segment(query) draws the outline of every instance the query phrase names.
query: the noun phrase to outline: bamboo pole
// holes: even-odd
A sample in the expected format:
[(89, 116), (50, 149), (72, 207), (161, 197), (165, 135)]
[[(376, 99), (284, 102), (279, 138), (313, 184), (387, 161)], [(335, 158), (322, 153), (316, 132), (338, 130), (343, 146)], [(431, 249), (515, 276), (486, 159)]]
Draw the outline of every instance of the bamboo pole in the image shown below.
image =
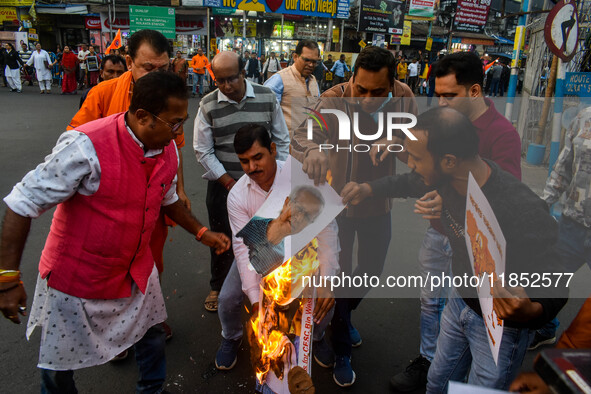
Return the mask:
[(541, 116), (539, 120), (537, 133), (536, 140), (536, 144), (540, 145), (543, 144), (545, 131), (545, 127), (547, 122), (548, 115), (551, 105), (552, 98), (554, 91), (556, 79), (558, 64), (558, 60), (559, 60), (557, 56), (553, 56), (550, 74), (548, 81), (546, 90), (544, 103)]

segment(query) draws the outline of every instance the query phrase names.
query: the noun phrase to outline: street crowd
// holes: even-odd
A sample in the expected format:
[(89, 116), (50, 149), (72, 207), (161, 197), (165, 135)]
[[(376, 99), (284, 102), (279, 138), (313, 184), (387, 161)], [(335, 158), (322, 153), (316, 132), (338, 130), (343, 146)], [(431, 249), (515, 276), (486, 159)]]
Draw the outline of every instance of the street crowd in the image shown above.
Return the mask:
[[(392, 231), (392, 198), (416, 198), (417, 219), (431, 222), (417, 253), (420, 275), (472, 273), (464, 233), (468, 173), (472, 174), (493, 209), (506, 240), (506, 272), (575, 272), (591, 259), (586, 243), (591, 225), (588, 208), (590, 149), (583, 139), (591, 133), (591, 109), (582, 110), (567, 131), (565, 146), (547, 183), (542, 199), (521, 182), (521, 140), (516, 130), (485, 95), (483, 62), (474, 52), (447, 54), (428, 65), (415, 58), (408, 64), (385, 49), (370, 46), (360, 51), (354, 64), (346, 65), (345, 56), (323, 63), (317, 42), (302, 39), (285, 68), (273, 53), (263, 60), (255, 55), (221, 51), (210, 62), (200, 49), (189, 63), (178, 52), (172, 60), (168, 40), (159, 32), (144, 29), (131, 35), (121, 53), (102, 56), (98, 70), (89, 70), (87, 59), (95, 53), (91, 46), (75, 56), (67, 45), (55, 60), (38, 45), (26, 60), (8, 43), (3, 54), (6, 80), (13, 91), (21, 92), (20, 66), (34, 65), (41, 93), (51, 92), (51, 68), (60, 63), (62, 93), (70, 93), (88, 85), (79, 109), (45, 160), (25, 176), (4, 199), (6, 206), (0, 241), (0, 311), (15, 324), (28, 315), (27, 337), (37, 328), (42, 332), (39, 357), (42, 393), (76, 393), (73, 371), (122, 358), (134, 346), (139, 370), (137, 393), (163, 393), (166, 376), (165, 343), (172, 335), (158, 278), (165, 268), (163, 252), (169, 226), (173, 221), (211, 249), (211, 288), (203, 307), (218, 314), (222, 329), (219, 350), (212, 357), (218, 370), (231, 370), (238, 361), (238, 350), (244, 337), (243, 318), (244, 303), (252, 314), (257, 313), (261, 276), (248, 268), (252, 255), (238, 234), (256, 214), (278, 181), (278, 174), (292, 155), (316, 185), (325, 183), (330, 170), (331, 185), (348, 207), (318, 235), (320, 269), (323, 274), (380, 275), (384, 268)], [(557, 315), (569, 298), (567, 287), (544, 290), (494, 286), (494, 310), (505, 325), (497, 361), (491, 353), (481, 309), (474, 289), (430, 289), (425, 286), (421, 290), (419, 355), (402, 371), (394, 371), (390, 387), (399, 393), (423, 388), (429, 393), (446, 393), (449, 381), (461, 381), (485, 387), (525, 392), (544, 389), (544, 382), (537, 375), (519, 375), (527, 350), (556, 343)], [(355, 328), (354, 312), (370, 289), (350, 293), (319, 289), (314, 314), (313, 358), (320, 366), (332, 369), (335, 384), (344, 388), (356, 382), (352, 348), (363, 345), (362, 333)], [(305, 101), (319, 112), (331, 102), (323, 99), (355, 99), (356, 105), (345, 110), (356, 113), (365, 130), (377, 129), (376, 112), (411, 113), (418, 118), (411, 130), (416, 139), (393, 136), (406, 149), (396, 155), (382, 152), (321, 151), (320, 144), (339, 144), (337, 118), (326, 116), (326, 127), (313, 123), (311, 136), (297, 103)], [(190, 93), (202, 96), (194, 124), (193, 150), (205, 173), (207, 215), (194, 216), (184, 185), (183, 163), (184, 125), (188, 117), (189, 96), (187, 80), (189, 66), (196, 75)], [(57, 205), (41, 258), (33, 301), (30, 305), (18, 270), (32, 220)], [(588, 299), (579, 315), (558, 340), (557, 347), (591, 348), (591, 303)], [(314, 220), (319, 197), (312, 193), (294, 192), (288, 206), (292, 233), (303, 218)], [(314, 393), (313, 381), (299, 368), (289, 374), (290, 392)], [(414, 97), (424, 90), (440, 104), (420, 114)], [(548, 210), (564, 193), (569, 197), (558, 224)], [(396, 176), (396, 164), (410, 168), (411, 172)], [(212, 80), (211, 92), (203, 91), (208, 78)], [(491, 68), (494, 93), (497, 69)], [(260, 392), (271, 393), (270, 387), (262, 386)]]

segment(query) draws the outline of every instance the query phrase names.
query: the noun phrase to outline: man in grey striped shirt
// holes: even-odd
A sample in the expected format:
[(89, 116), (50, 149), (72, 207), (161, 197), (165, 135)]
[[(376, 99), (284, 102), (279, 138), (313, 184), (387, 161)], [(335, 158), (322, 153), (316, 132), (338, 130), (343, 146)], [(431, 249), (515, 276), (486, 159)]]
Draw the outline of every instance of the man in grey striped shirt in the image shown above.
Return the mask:
[[(204, 97), (201, 101), (195, 124), (193, 145), (198, 160), (205, 170), (204, 179), (208, 180), (208, 185), (206, 201), (211, 229), (231, 236), (226, 203), (228, 193), (237, 181), (244, 173), (233, 147), (234, 134), (244, 125), (257, 124), (266, 128), (277, 147), (277, 158), (285, 161), (289, 153), (289, 134), (281, 108), (272, 89), (245, 80), (244, 60), (235, 53), (226, 51), (218, 54), (212, 61), (212, 67), (216, 80), (217, 89)], [(205, 308), (210, 311), (217, 311), (217, 298), (223, 282), (234, 259), (233, 252), (230, 250), (221, 255), (212, 254), (211, 265), (211, 290), (205, 302)]]

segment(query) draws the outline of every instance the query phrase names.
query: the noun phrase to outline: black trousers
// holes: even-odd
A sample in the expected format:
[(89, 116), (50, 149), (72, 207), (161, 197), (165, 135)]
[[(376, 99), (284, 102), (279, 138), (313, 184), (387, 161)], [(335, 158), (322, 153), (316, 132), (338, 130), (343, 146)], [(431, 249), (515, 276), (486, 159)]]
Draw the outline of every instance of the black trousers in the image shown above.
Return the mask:
[[(206, 203), (209, 220), (209, 227), (211, 231), (224, 233), (231, 239), (232, 235), (227, 212), (227, 201), (228, 191), (222, 185), (215, 181), (209, 181), (207, 190)], [(231, 246), (228, 251), (220, 255), (215, 254), (214, 250), (210, 248), (211, 258), (211, 275), (210, 284), (211, 290), (220, 291), (234, 259), (233, 250)]]
[[(339, 237), (341, 248), (339, 263), (344, 274), (352, 276), (378, 276), (382, 273), (391, 237), (391, 215), (388, 213), (383, 215), (364, 218), (356, 218), (338, 217)], [(349, 332), (349, 328), (351, 324), (351, 311), (357, 308), (363, 298), (369, 292), (370, 288), (340, 288), (335, 291), (336, 300), (335, 311), (331, 322), (332, 328), (332, 343), (336, 356), (351, 356), (352, 343)], [(353, 254), (353, 247), (356, 235), (358, 242), (357, 268), (352, 272)]]

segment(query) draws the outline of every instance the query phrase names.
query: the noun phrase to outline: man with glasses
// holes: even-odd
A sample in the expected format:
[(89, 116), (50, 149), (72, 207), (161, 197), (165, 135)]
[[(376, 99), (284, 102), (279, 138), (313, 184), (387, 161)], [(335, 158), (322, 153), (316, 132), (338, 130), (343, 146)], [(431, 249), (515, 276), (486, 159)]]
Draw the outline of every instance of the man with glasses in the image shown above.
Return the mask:
[[(280, 105), (271, 89), (245, 80), (244, 60), (235, 53), (225, 51), (216, 55), (212, 62), (212, 67), (218, 89), (208, 94), (203, 98), (195, 121), (194, 140), (193, 144), (197, 159), (205, 170), (204, 179), (208, 180), (206, 203), (208, 211), (211, 228), (231, 236), (232, 233), (228, 219), (227, 200), (228, 193), (244, 173), (234, 149), (233, 143), (236, 132), (245, 124), (256, 124), (265, 127), (277, 147), (277, 155), (279, 160), (286, 160), (289, 153), (289, 135)], [(225, 278), (234, 260), (232, 250), (218, 256), (212, 253), (211, 268), (211, 291), (205, 302), (205, 308), (210, 311), (218, 311), (218, 296)], [(234, 366), (240, 338), (225, 336), (227, 329), (223, 307), (220, 303), (220, 319), (222, 326), (224, 341), (216, 358), (216, 366), (220, 369), (230, 369)]]
[(161, 393), (166, 377), (165, 334), (162, 324), (166, 317), (164, 301), (149, 242), (160, 211), (164, 211), (199, 241), (221, 253), (230, 248), (230, 239), (224, 235), (210, 231), (197, 220), (176, 194), (177, 168), (179, 164), (177, 149), (171, 142), (180, 132), (187, 115), (188, 98), (184, 81), (172, 72), (150, 73), (134, 85), (134, 94), (128, 111), (90, 122), (62, 134), (52, 152), (43, 163), (27, 174), (4, 200), (7, 205), (1, 236), (0, 282), (0, 312), (17, 325), (26, 309), (26, 294), (20, 278), (20, 259), (33, 219), (57, 205), (52, 224), (39, 265), (39, 273), (28, 325), (29, 335), (38, 327), (42, 332), (38, 366), (41, 370), (41, 393), (75, 393), (74, 370), (104, 364), (124, 349), (134, 345), (139, 373), (136, 393)]
[(314, 106), (317, 99), (320, 95), (319, 85), (313, 73), (317, 63), (321, 61), (319, 48), (316, 42), (309, 40), (303, 40), (298, 43), (294, 56), (294, 64), (280, 71), (267, 80), (264, 85), (272, 89), (281, 105), (288, 129), (291, 136), (295, 127), (298, 127), (307, 117), (302, 108), (307, 107)]
[[(129, 53), (125, 56), (128, 70), (118, 78), (103, 82), (91, 89), (84, 103), (68, 125), (68, 129), (73, 129), (90, 121), (98, 119), (117, 113), (126, 111), (129, 107), (132, 97), (133, 86), (137, 81), (149, 73), (155, 71), (168, 70), (170, 63), (170, 48), (168, 40), (159, 32), (154, 30), (141, 30), (131, 35), (128, 41)], [(156, 224), (151, 241), (151, 247), (159, 272), (163, 272), (163, 250), (168, 232), (167, 223), (162, 213)], [(191, 203), (184, 190), (183, 166), (182, 153), (181, 149), (185, 143), (182, 127), (180, 131), (175, 137), (175, 142), (179, 153), (180, 163), (178, 170), (177, 194), (186, 207), (190, 209)], [(165, 325), (168, 340), (172, 337), (172, 332), (169, 326)], [(120, 358), (126, 356), (124, 351)]]

